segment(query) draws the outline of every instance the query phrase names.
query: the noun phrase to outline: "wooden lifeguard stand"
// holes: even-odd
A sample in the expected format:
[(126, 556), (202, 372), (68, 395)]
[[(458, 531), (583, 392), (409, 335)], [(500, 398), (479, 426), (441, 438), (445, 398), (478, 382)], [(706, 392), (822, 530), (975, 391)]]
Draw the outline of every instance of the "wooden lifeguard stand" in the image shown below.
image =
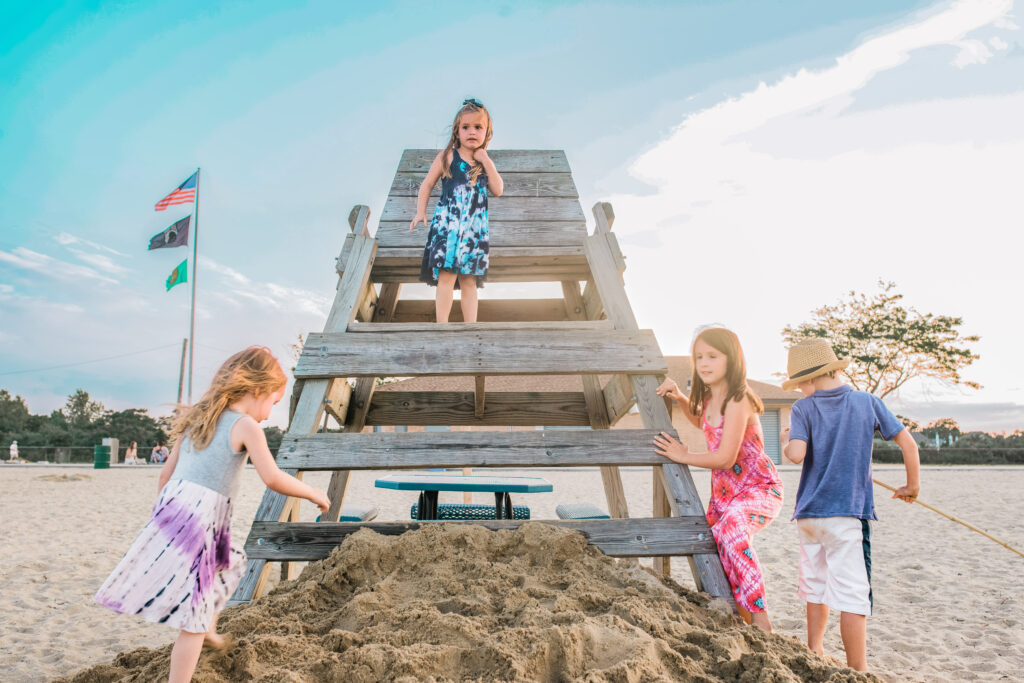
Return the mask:
[[(297, 476), (311, 470), (331, 470), (330, 510), (318, 524), (297, 521), (298, 501), (267, 490), (245, 545), (249, 568), (231, 602), (248, 602), (262, 593), (271, 561), (283, 562), (283, 576), (292, 577), (295, 562), (323, 559), (350, 534), (365, 526), (384, 534), (399, 534), (433, 522), (338, 523), (351, 469), (600, 466), (611, 519), (549, 522), (579, 530), (608, 556), (656, 558), (656, 568), (667, 573), (669, 556), (687, 556), (698, 588), (718, 598), (733, 599), (689, 469), (654, 454), (652, 440), (657, 431), (674, 432), (666, 405), (655, 390), (668, 368), (652, 331), (639, 329), (623, 286), (624, 260), (612, 231), (613, 211), (607, 202), (594, 205), (595, 229), (589, 236), (568, 161), (562, 150), (497, 150), (490, 153), (504, 180), (504, 196), (490, 199), (490, 282), (561, 282), (562, 299), (480, 300), (478, 323), (463, 323), (457, 301), (449, 325), (435, 325), (432, 301), (398, 299), (402, 283), (418, 281), (426, 228), (409, 233), (419, 186), (438, 150), (404, 150), (374, 237), (368, 231), (369, 208), (356, 205), (337, 265), (339, 285), (323, 334), (309, 334), (297, 365), (290, 425), (279, 450), (278, 465)], [(583, 392), (486, 392), (486, 376), (566, 374), (582, 376)], [(476, 378), (474, 392), (374, 392), (375, 378), (462, 374)], [(654, 518), (630, 518), (618, 466), (653, 467)], [(590, 430), (361, 433), (365, 425), (591, 426)], [(636, 403), (645, 429), (608, 431)], [(341, 433), (318, 433), (326, 411), (345, 427)], [(523, 522), (511, 520), (468, 521), (495, 529), (513, 528)], [(612, 376), (602, 387), (600, 376)]]

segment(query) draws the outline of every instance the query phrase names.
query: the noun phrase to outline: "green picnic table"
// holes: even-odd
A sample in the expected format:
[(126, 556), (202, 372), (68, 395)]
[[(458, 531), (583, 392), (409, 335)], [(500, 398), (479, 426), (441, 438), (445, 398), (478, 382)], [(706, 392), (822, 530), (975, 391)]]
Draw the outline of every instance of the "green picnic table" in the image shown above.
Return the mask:
[(495, 519), (513, 519), (513, 510), (510, 493), (523, 493), (549, 492), (553, 490), (551, 483), (541, 477), (513, 477), (416, 474), (391, 474), (376, 480), (375, 487), (399, 490), (420, 490), (419, 503), (419, 519), (424, 520), (438, 520), (438, 495), (440, 491), (485, 492), (493, 492), (495, 496)]

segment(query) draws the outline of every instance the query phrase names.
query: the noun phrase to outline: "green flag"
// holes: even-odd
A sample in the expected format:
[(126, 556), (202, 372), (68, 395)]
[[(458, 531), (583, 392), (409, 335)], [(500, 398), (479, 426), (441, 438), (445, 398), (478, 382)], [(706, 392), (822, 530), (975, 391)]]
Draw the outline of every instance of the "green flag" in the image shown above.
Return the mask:
[(167, 292), (176, 285), (187, 282), (187, 259), (181, 262), (169, 275), (166, 282)]

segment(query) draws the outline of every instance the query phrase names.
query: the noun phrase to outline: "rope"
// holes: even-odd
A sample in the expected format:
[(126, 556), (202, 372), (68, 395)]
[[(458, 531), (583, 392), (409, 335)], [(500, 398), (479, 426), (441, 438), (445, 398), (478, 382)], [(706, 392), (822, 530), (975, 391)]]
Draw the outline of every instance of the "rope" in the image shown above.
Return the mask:
[[(979, 529), (969, 524), (947, 514), (915, 498), (913, 502), (919, 504), (928, 509), (952, 521), (962, 525), (975, 532), (980, 534), (985, 537), (1021, 556), (1024, 557), (1024, 553), (1019, 550)], [(873, 478), (874, 483), (893, 492), (897, 492), (895, 488)]]

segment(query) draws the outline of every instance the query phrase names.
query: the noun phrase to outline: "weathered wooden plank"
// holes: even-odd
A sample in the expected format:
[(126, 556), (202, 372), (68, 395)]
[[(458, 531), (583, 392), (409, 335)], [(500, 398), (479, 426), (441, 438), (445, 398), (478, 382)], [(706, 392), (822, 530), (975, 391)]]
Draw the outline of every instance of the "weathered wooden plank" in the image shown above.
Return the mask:
[(448, 332), (439, 324), (439, 330), (432, 332), (365, 334), (310, 334), (294, 372), (295, 377), (342, 377), (377, 376), (396, 377), (445, 374), (492, 375), (544, 374), (606, 374), (610, 373), (667, 374), (667, 366), (651, 330), (560, 331), (557, 335), (533, 330), (510, 330), (467, 332)]
[[(690, 517), (654, 518), (619, 520), (546, 520), (542, 523), (579, 531), (593, 545), (607, 555), (617, 557), (638, 557), (672, 555), (693, 555), (699, 553), (716, 552), (714, 540), (708, 530), (706, 521), (702, 515)], [(389, 536), (416, 530), (430, 524), (475, 524), (494, 530), (515, 529), (524, 524), (537, 523), (529, 520), (480, 520), (471, 522), (414, 522), (326, 523), (285, 523), (255, 522), (245, 545), (246, 556), (254, 559), (308, 561), (324, 559), (350, 535), (364, 528)]]
[[(519, 321), (479, 322), (472, 323), (458, 322), (445, 323), (443, 329), (447, 332), (487, 332), (523, 330), (557, 334), (566, 331), (584, 332), (589, 331), (600, 332), (614, 329), (610, 321), (537, 321), (523, 322)], [(439, 330), (437, 323), (416, 322), (404, 323), (398, 322), (374, 323), (351, 322), (346, 332), (363, 334), (367, 333), (428, 332), (435, 332)]]
[[(662, 465), (669, 461), (655, 453), (652, 445), (656, 430), (563, 430), (497, 431), (325, 433), (300, 436), (286, 435), (279, 450), (278, 461), (281, 465), (306, 471), (338, 469), (388, 469), (442, 467), (557, 467), (614, 465), (621, 466)], [(497, 393), (489, 395), (489, 400), (501, 395)]]
[(475, 412), (475, 394), (471, 392), (414, 392), (376, 391), (365, 421), (366, 425), (402, 425), (497, 426), (590, 426), (582, 392), (487, 392), (484, 413), (478, 418)]
[[(652, 472), (653, 476), (652, 481), (652, 516), (656, 518), (662, 518), (671, 516), (671, 510), (664, 489), (660, 468), (653, 468)], [(667, 557), (656, 557), (653, 562), (653, 568), (655, 572), (667, 577), (671, 577), (671, 560)]]
[(353, 235), (369, 236), (368, 223), (370, 215), (370, 208), (365, 205), (355, 205), (350, 211), (348, 221)]
[[(500, 172), (544, 172), (571, 173), (564, 150), (489, 150), (488, 153)], [(398, 172), (417, 172), (426, 173), (440, 149), (405, 149), (398, 166)]]
[(372, 282), (368, 282), (364, 294), (360, 299), (356, 313), (355, 320), (369, 322), (373, 320), (375, 309), (376, 311), (378, 295), (376, 288)]
[(352, 392), (352, 387), (344, 378), (332, 380), (324, 401), (325, 410), (341, 425), (345, 424)]
[(483, 418), (485, 411), (486, 402), (485, 387), (485, 377), (479, 375), (474, 377), (474, 416), (479, 419)]
[[(575, 245), (544, 246), (534, 247), (509, 247), (491, 248), (489, 256), (490, 268), (505, 268), (510, 266), (535, 267), (571, 267), (589, 276), (589, 270), (581, 242)], [(411, 246), (378, 248), (375, 260), (375, 266), (389, 268), (402, 267), (418, 275), (423, 255), (423, 245)], [(339, 259), (339, 275), (343, 274), (345, 261)], [(347, 259), (347, 251), (342, 256)]]
[(594, 284), (607, 317), (614, 322), (617, 329), (630, 330), (637, 329), (638, 326), (623, 285), (622, 276), (612, 252), (609, 238), (614, 236), (610, 233), (601, 233), (586, 238), (584, 245), (593, 278)]
[[(578, 199), (567, 197), (508, 197), (502, 196), (488, 198), (488, 216), (507, 221), (575, 221), (586, 220)], [(381, 221), (404, 221), (407, 225), (416, 214), (418, 198), (407, 196), (389, 196), (381, 216)], [(437, 199), (428, 200), (426, 215), (433, 216)]]
[[(503, 182), (502, 197), (563, 197), (578, 198), (578, 192), (571, 173), (523, 172), (511, 172), (500, 170)], [(388, 196), (406, 196), (417, 197), (421, 184), (425, 178), (426, 172), (399, 172), (394, 177)], [(440, 196), (442, 182), (438, 181), (434, 186), (431, 196)]]
[(602, 390), (610, 422), (614, 425), (631, 409), (635, 402), (635, 397), (633, 391), (633, 384), (629, 376), (623, 375), (617, 375), (610, 378)]
[(596, 287), (589, 273), (588, 280), (584, 288), (582, 297), (589, 319), (595, 320), (605, 318), (605, 311)]
[[(563, 299), (481, 299), (479, 303), (478, 322), (501, 322), (557, 321), (566, 320)], [(435, 321), (435, 304), (433, 300), (402, 300), (398, 302), (393, 320), (402, 323), (413, 322), (422, 323)], [(462, 322), (461, 304), (457, 299), (453, 304), (450, 318), (451, 322)]]
[(401, 284), (390, 284), (382, 286), (374, 316), (373, 323), (379, 323), (389, 322), (393, 319), (401, 288)]
[(592, 212), (595, 218), (595, 234), (610, 233), (615, 219), (614, 212), (611, 204), (607, 202), (596, 202), (592, 208)]
[[(581, 279), (589, 276), (589, 271), (585, 265), (550, 268), (524, 265), (514, 266), (491, 266), (488, 271), (487, 282), (558, 282), (569, 279)], [(372, 281), (378, 283), (414, 283), (419, 282), (419, 267), (391, 267), (384, 265), (376, 265), (371, 274)]]
[(352, 250), (349, 254), (344, 273), (342, 274), (332, 307), (324, 329), (344, 329), (355, 317), (358, 305), (366, 293), (366, 288), (369, 281), (371, 268), (377, 248), (376, 241), (370, 237), (359, 235), (354, 238)]
[[(537, 218), (525, 220), (509, 220), (501, 214), (490, 214), (488, 228), (490, 248), (494, 249), (507, 247), (540, 246), (581, 245), (586, 235), (586, 222), (578, 219), (554, 220), (541, 220)], [(420, 223), (410, 233), (409, 226), (412, 216), (407, 218), (393, 219), (382, 218), (375, 234), (380, 247), (417, 247), (423, 250), (429, 228)]]

